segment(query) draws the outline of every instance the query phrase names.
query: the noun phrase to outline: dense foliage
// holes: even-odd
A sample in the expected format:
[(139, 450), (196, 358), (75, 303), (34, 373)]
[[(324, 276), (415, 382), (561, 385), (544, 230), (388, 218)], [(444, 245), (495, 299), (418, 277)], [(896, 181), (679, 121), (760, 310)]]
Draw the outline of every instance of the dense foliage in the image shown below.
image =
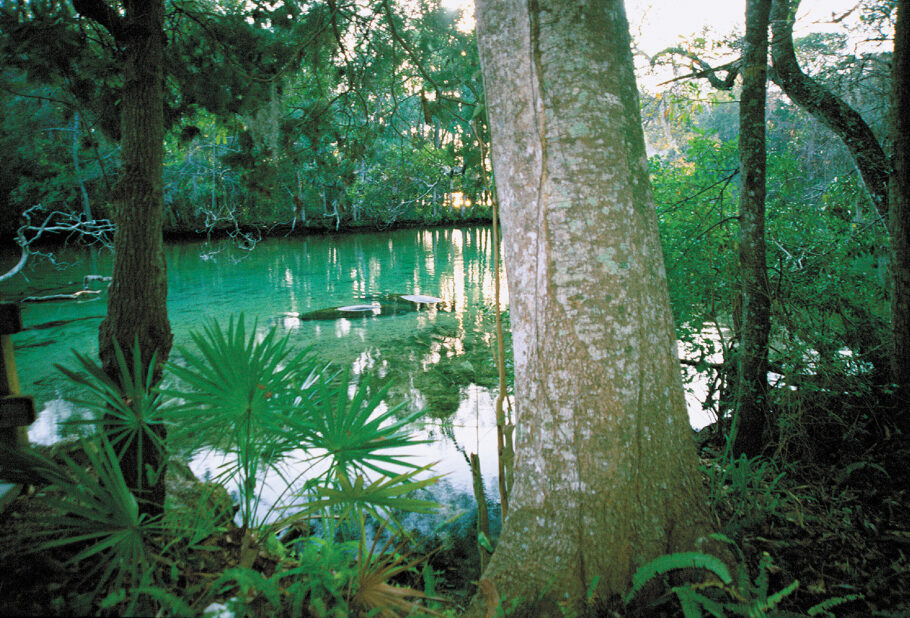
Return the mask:
[[(331, 228), (425, 223), (490, 217), (483, 202), (479, 140), (485, 136), (481, 86), (473, 34), (458, 26), (459, 14), (431, 2), (401, 7), (384, 2), (322, 6), (283, 2), (269, 8), (196, 0), (167, 5), (166, 158), (164, 180), (167, 231), (183, 234), (215, 229)], [(0, 82), (4, 147), (0, 158), (0, 234), (11, 237), (23, 212), (38, 203), (45, 209), (108, 217), (117, 179), (119, 126), (117, 46), (104, 29), (74, 12), (67, 3), (4, 4), (0, 13), (0, 51), (5, 67)]]
[[(888, 233), (874, 209), (846, 149), (826, 129), (777, 91), (771, 90), (767, 121), (768, 135), (767, 260), (772, 300), (771, 369), (793, 385), (810, 374), (864, 391), (887, 384), (888, 262)], [(728, 94), (678, 87), (663, 95), (674, 100), (677, 115), (669, 114), (677, 150), (667, 150), (651, 158), (652, 178), (661, 226), (672, 301), (680, 336), (685, 340), (697, 335), (706, 323), (730, 328), (731, 340), (737, 337), (740, 287), (736, 252), (739, 187), (734, 98)], [(886, 68), (877, 57), (844, 59), (844, 38), (824, 39), (826, 53), (839, 59), (839, 71), (829, 66), (823, 77), (836, 87), (858, 84), (852, 92), (872, 126), (882, 128), (887, 107), (882, 104)], [(819, 57), (820, 38), (812, 36), (799, 47), (809, 57)], [(655, 143), (663, 137), (663, 128), (654, 127)], [(698, 99), (713, 99), (707, 106)]]
[[(736, 457), (727, 442), (742, 308), (737, 226), (739, 197), (737, 87), (719, 92), (687, 77), (656, 93), (642, 93), (642, 117), (651, 150), (650, 168), (678, 337), (696, 352), (684, 361), (709, 380), (704, 406), (719, 421), (696, 438), (725, 556), (698, 553), (667, 555), (642, 567), (625, 599), (589, 599), (593, 611), (670, 612), (692, 615), (762, 615), (774, 611), (826, 615), (899, 615), (909, 607), (906, 443), (889, 413), (889, 235), (845, 147), (825, 127), (771, 86), (767, 114), (767, 268), (771, 286), (770, 417), (774, 432), (761, 457)], [(382, 407), (388, 391), (399, 396), (410, 379), (455, 409), (458, 386), (477, 379), (470, 362), (451, 363), (445, 384), (425, 385), (429, 374), (391, 374), (387, 390), (364, 384), (350, 392), (346, 377), (289, 355), (274, 332), (257, 341), (240, 322), (203, 331), (180, 346), (186, 363), (167, 367), (177, 386), (161, 392), (125, 352), (122, 381), (113, 383), (87, 358), (64, 372), (87, 387), (111, 432), (51, 454), (5, 454), (4, 476), (36, 487), (9, 510), (22, 522), (0, 540), (1, 556), (20, 561), (12, 577), (24, 587), (53, 572), (67, 587), (5, 593), (4, 602), (19, 611), (193, 614), (225, 605), (243, 615), (343, 615), (359, 611), (454, 611), (434, 597), (446, 587), (462, 602), (477, 576), (477, 546), (490, 550), (497, 539), (469, 531), (467, 549), (446, 542), (439, 553), (397, 525), (401, 511), (427, 511), (431, 505), (408, 494), (429, 482), (387, 467), (401, 462), (377, 446), (408, 446), (408, 413)], [(251, 246), (265, 233), (489, 220), (486, 123), (474, 35), (437, 2), (260, 3), (172, 0), (168, 3), (165, 185), (166, 231), (180, 235), (228, 232)], [(118, 48), (109, 35), (62, 2), (0, 4), (0, 236), (11, 239), (29, 207), (85, 218), (109, 218), (119, 173)], [(144, 519), (116, 464), (118, 448), (159, 421), (199, 430), (198, 440), (234, 456), (217, 483), (175, 480), (164, 521)], [(890, 53), (857, 52), (844, 34), (812, 34), (796, 43), (804, 69), (855, 107), (883, 143), (887, 132)], [(258, 507), (263, 475), (298, 453), (327, 461), (324, 472), (302, 484), (287, 517), (263, 516)], [(895, 2), (863, 2), (859, 10), (866, 36), (888, 38)], [(687, 49), (704, 57), (740, 44), (693, 37)], [(680, 569), (711, 572), (708, 582), (688, 585), (666, 576)], [(519, 600), (503, 598), (497, 610), (507, 613)], [(667, 594), (638, 599), (667, 582)], [(233, 505), (222, 485), (235, 490)], [(448, 346), (447, 333), (432, 334)]]

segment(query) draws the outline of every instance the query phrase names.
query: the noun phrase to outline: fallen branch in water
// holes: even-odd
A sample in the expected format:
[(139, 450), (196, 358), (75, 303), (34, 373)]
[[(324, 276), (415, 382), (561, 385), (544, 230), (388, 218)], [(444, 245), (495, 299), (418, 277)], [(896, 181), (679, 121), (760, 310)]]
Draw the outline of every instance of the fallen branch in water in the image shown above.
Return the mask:
[(86, 295), (94, 297), (102, 292), (98, 290), (81, 290), (68, 294), (64, 293), (45, 296), (32, 296), (23, 298), (20, 302), (24, 303), (31, 302), (31, 303), (46, 302), (62, 300), (77, 300)]
[[(84, 220), (80, 215), (58, 211), (47, 212), (40, 203), (26, 210), (22, 215), (25, 223), (18, 228), (15, 242), (20, 246), (21, 256), (16, 265), (5, 273), (0, 273), (0, 282), (10, 279), (22, 271), (30, 255), (43, 255), (53, 262), (53, 257), (49, 254), (43, 254), (32, 249), (40, 237), (46, 233), (66, 236), (67, 240), (74, 237), (87, 244), (100, 244), (111, 247), (111, 237), (114, 231), (114, 223), (105, 219)], [(40, 224), (32, 223), (32, 216), (48, 214)]]

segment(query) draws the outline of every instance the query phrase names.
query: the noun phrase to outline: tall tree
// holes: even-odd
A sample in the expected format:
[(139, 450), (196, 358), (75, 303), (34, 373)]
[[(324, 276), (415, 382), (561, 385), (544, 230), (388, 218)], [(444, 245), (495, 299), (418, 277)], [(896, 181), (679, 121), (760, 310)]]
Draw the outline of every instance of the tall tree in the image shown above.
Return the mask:
[(516, 461), (510, 510), (498, 545), (480, 584), (487, 597), (474, 599), (475, 615), (497, 596), (537, 604), (528, 610), (540, 616), (558, 612), (558, 604), (582, 611), (586, 592), (593, 586), (599, 599), (624, 591), (639, 564), (664, 552), (691, 549), (708, 528), (694, 448), (687, 420), (655, 210), (650, 186), (625, 9), (621, 0), (597, 2), (541, 0), (489, 0), (477, 2), (477, 30), (493, 143), (493, 161), (500, 204), (513, 331), (517, 413)]
[(891, 236), (891, 300), (893, 341), (892, 374), (897, 386), (897, 408), (900, 416), (898, 420), (906, 435), (910, 435), (910, 0), (899, 0), (892, 63), (892, 102), (891, 130), (893, 149), (889, 194), (889, 225)]
[[(154, 355), (159, 368), (168, 357), (172, 340), (166, 305), (167, 286), (162, 236), (163, 214), (162, 170), (164, 126), (163, 111), (164, 0), (125, 0), (122, 16), (103, 0), (74, 0), (75, 9), (107, 29), (124, 50), (123, 85), (121, 96), (121, 170), (116, 193), (113, 278), (109, 293), (108, 311), (99, 331), (100, 355), (104, 369), (114, 380), (119, 378), (114, 345), (128, 348), (137, 342), (142, 352), (143, 365), (148, 368)], [(125, 479), (136, 492), (144, 511), (153, 515), (162, 513), (165, 498), (164, 461), (148, 439), (144, 437), (130, 445), (120, 459)], [(159, 425), (157, 430), (161, 439), (165, 437), (164, 425)], [(146, 475), (148, 469), (158, 472), (157, 478)]]
[[(800, 0), (772, 0), (770, 22), (772, 34), (770, 52), (773, 67), (771, 77), (794, 102), (831, 130), (847, 147), (872, 203), (892, 237), (889, 270), (892, 314), (891, 325), (890, 365), (892, 379), (896, 386), (895, 409), (898, 415), (897, 422), (910, 433), (910, 405), (906, 405), (910, 389), (910, 266), (910, 252), (908, 248), (906, 204), (907, 196), (906, 172), (907, 124), (907, 70), (906, 0), (900, 0), (890, 5), (898, 7), (892, 70), (892, 119), (889, 133), (894, 149), (893, 161), (889, 159), (868, 123), (854, 108), (822, 83), (803, 72), (795, 53), (793, 29)], [(730, 89), (742, 65), (742, 60), (714, 68), (687, 50), (671, 47), (663, 52), (682, 55), (692, 60), (695, 71), (690, 77), (705, 77), (717, 88)], [(718, 70), (728, 71), (725, 80), (717, 76)], [(891, 214), (891, 208), (898, 208), (899, 212)]]
[(768, 348), (770, 324), (770, 296), (765, 247), (766, 150), (765, 123), (769, 14), (772, 0), (746, 0), (746, 30), (742, 59), (743, 82), (739, 113), (740, 121), (739, 151), (740, 169), (739, 253), (742, 282), (742, 321), (736, 401), (736, 431), (733, 448), (737, 452), (753, 456), (762, 450), (767, 419), (767, 398)]

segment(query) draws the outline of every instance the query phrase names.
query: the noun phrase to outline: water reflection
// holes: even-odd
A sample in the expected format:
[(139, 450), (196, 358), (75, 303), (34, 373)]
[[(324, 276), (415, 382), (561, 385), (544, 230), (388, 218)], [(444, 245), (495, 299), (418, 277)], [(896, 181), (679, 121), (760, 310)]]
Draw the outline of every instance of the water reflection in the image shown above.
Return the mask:
[[(167, 247), (169, 297), (168, 306), (176, 346), (171, 358), (180, 361), (179, 346), (188, 343), (188, 332), (214, 320), (226, 325), (230, 316), (242, 313), (262, 331), (274, 325), (290, 336), (294, 348), (312, 347), (319, 359), (350, 370), (354, 380), (372, 379), (390, 382), (389, 405), (408, 400), (412, 409), (425, 410), (425, 425), (414, 429), (435, 442), (411, 453), (420, 465), (437, 460), (451, 487), (470, 491), (470, 474), (463, 452), (479, 451), (491, 496), (495, 494), (496, 451), (492, 401), (496, 378), (492, 349), (492, 319), (489, 310), (494, 301), (491, 231), (487, 228), (406, 230), (383, 233), (267, 240), (250, 253), (226, 244), (187, 243)], [(30, 304), (23, 307), (24, 331), (13, 336), (23, 392), (34, 396), (40, 415), (29, 431), (32, 442), (51, 443), (66, 437), (71, 430), (59, 423), (80, 411), (68, 402), (76, 393), (52, 366), (56, 363), (72, 365), (71, 349), (97, 357), (97, 329), (105, 309), (106, 298), (74, 302)], [(110, 254), (100, 253), (91, 267), (87, 252), (61, 251), (57, 257), (71, 266), (61, 270), (37, 261), (27, 276), (3, 287), (10, 295), (52, 289), (72, 282), (78, 284), (86, 274), (110, 275)], [(440, 304), (375, 318), (343, 317), (331, 321), (301, 320), (299, 316), (324, 309), (372, 303), (375, 298), (411, 294), (439, 297)], [(209, 452), (193, 463), (200, 471), (217, 469), (218, 454)], [(690, 397), (690, 415), (695, 426), (706, 424), (699, 402)], [(502, 305), (509, 303), (507, 289), (503, 285)]]
[[(492, 415), (493, 396), (489, 389), (475, 384), (469, 384), (458, 390), (462, 396), (458, 409), (443, 420), (429, 420), (415, 430), (415, 437), (428, 443), (394, 451), (395, 456), (418, 465), (434, 464), (431, 474), (443, 477), (444, 481), (429, 489), (432, 499), (444, 504), (456, 504), (459, 495), (472, 495), (472, 484), (468, 466), (468, 452), (480, 453), (486, 494), (495, 499), (497, 489), (495, 452), (497, 448), (495, 420)], [(274, 520), (282, 511), (282, 507), (291, 507), (295, 499), (295, 488), (301, 488), (306, 481), (323, 473), (328, 462), (320, 459), (321, 453), (298, 450), (290, 453), (276, 469), (259, 478), (258, 491), (259, 501), (256, 514), (259, 521)], [(236, 467), (235, 457), (215, 449), (202, 449), (192, 457), (188, 465), (200, 479), (217, 478), (223, 470)], [(355, 363), (355, 367), (365, 370), (373, 370), (377, 359), (365, 353)], [(237, 481), (225, 485), (228, 491), (237, 495), (239, 488)], [(429, 405), (420, 392), (414, 392), (418, 404)], [(389, 465), (390, 470), (400, 473), (407, 472), (408, 468)], [(377, 474), (367, 471), (368, 480), (375, 480)], [(387, 409), (383, 405), (376, 413), (383, 413)]]
[[(176, 345), (171, 358), (180, 361), (179, 346), (188, 344), (188, 332), (215, 320), (225, 325), (230, 316), (242, 313), (262, 331), (274, 325), (289, 336), (296, 349), (311, 346), (319, 359), (349, 368), (353, 377), (392, 381), (390, 405), (406, 400), (427, 411), (428, 426), (416, 430), (449, 436), (447, 446), (427, 448), (426, 461), (435, 461), (444, 452), (447, 472), (460, 474), (459, 486), (469, 486), (468, 470), (451, 439), (476, 446), (484, 441), (461, 427), (464, 407), (482, 415), (492, 416), (490, 389), (495, 384), (490, 335), (492, 323), (487, 310), (493, 304), (491, 230), (477, 227), (462, 229), (403, 230), (383, 233), (267, 240), (251, 252), (235, 248), (229, 243), (189, 243), (167, 246), (168, 308)], [(22, 307), (25, 327), (48, 325), (14, 335), (23, 392), (33, 395), (41, 415), (30, 431), (33, 442), (50, 443), (65, 437), (72, 430), (58, 423), (79, 411), (68, 402), (76, 393), (52, 366), (56, 363), (72, 365), (72, 348), (90, 356), (97, 356), (97, 329), (105, 309), (106, 298), (81, 302), (29, 304)], [(111, 274), (111, 254), (101, 253), (92, 267), (86, 253), (68, 249), (57, 254), (60, 261), (71, 265), (61, 270), (37, 261), (17, 290), (4, 286), (4, 293), (50, 289), (81, 280), (85, 274)], [(299, 316), (325, 309), (380, 302), (395, 295), (420, 295), (438, 297), (441, 303), (385, 313), (375, 320), (352, 315), (329, 321), (302, 321)], [(444, 433), (441, 422), (452, 428), (451, 434)], [(492, 458), (485, 468), (494, 470)]]

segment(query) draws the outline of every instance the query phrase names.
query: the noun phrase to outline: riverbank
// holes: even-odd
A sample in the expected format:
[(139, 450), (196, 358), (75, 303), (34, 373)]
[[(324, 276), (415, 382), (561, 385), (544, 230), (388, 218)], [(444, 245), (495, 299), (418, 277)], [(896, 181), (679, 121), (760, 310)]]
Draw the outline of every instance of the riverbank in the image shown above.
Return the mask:
[[(376, 220), (363, 220), (356, 222), (343, 220), (337, 226), (333, 221), (314, 219), (294, 224), (289, 222), (273, 223), (247, 223), (235, 225), (221, 224), (210, 227), (188, 227), (164, 226), (163, 239), (169, 243), (228, 239), (248, 236), (261, 240), (273, 238), (301, 238), (311, 236), (341, 236), (356, 233), (384, 232), (397, 230), (465, 228), (491, 225), (492, 221), (488, 213), (481, 215), (472, 215), (440, 218), (436, 220), (399, 219), (390, 223)], [(34, 249), (51, 250), (67, 246), (81, 246), (85, 244), (70, 233), (58, 232), (45, 232), (33, 245)], [(0, 236), (0, 270), (12, 259), (10, 266), (19, 258), (19, 251), (15, 235)]]
[(465, 217), (442, 218), (437, 221), (401, 219), (389, 223), (380, 221), (342, 221), (338, 226), (332, 221), (309, 220), (305, 223), (246, 224), (237, 226), (225, 225), (218, 225), (208, 229), (184, 228), (165, 228), (163, 234), (166, 242), (182, 242), (208, 239), (217, 240), (235, 237), (238, 232), (242, 234), (257, 235), (263, 239), (284, 237), (297, 238), (318, 235), (344, 235), (363, 232), (379, 232), (415, 229), (461, 228), (491, 225), (491, 217), (470, 215)]
[[(872, 423), (866, 414), (872, 401), (816, 394), (805, 400), (799, 413), (808, 425), (781, 435), (772, 458), (733, 460), (726, 456), (724, 438), (708, 428), (699, 435), (702, 469), (718, 528), (735, 547), (734, 582), (726, 587), (714, 579), (692, 588), (706, 598), (786, 615), (847, 616), (904, 616), (910, 608), (910, 570), (907, 559), (910, 530), (906, 441), (891, 428)], [(201, 615), (205, 609), (232, 607), (237, 614), (255, 616), (353, 614), (362, 610), (364, 585), (388, 594), (397, 589), (424, 608), (449, 616), (457, 616), (468, 601), (479, 576), (472, 516), (434, 535), (411, 536), (369, 572), (356, 565), (357, 546), (316, 541), (307, 526), (262, 542), (255, 555), (244, 554), (243, 533), (230, 519), (231, 509), (226, 494), (187, 477), (185, 467), (175, 466), (171, 485), (175, 511), (185, 522), (155, 540), (161, 559), (146, 589), (148, 606), (169, 615)], [(0, 595), (0, 611), (8, 615), (67, 615), (78, 609), (109, 614), (122, 613), (125, 601), (137, 590), (107, 590), (86, 606), (93, 581), (85, 574), (109, 565), (101, 553), (74, 564), (69, 562), (82, 546), (39, 550), (39, 540), (58, 539), (39, 500), (40, 488), (24, 492), (0, 518), (0, 559), (7, 566)], [(591, 616), (681, 616), (678, 598), (668, 589), (655, 604), (634, 610), (616, 600), (594, 599)], [(186, 504), (207, 503), (211, 512), (220, 513), (215, 528), (200, 529), (194, 544), (174, 532), (188, 533)], [(780, 398), (777, 413), (787, 416), (797, 412)], [(429, 615), (418, 608), (413, 615)]]

